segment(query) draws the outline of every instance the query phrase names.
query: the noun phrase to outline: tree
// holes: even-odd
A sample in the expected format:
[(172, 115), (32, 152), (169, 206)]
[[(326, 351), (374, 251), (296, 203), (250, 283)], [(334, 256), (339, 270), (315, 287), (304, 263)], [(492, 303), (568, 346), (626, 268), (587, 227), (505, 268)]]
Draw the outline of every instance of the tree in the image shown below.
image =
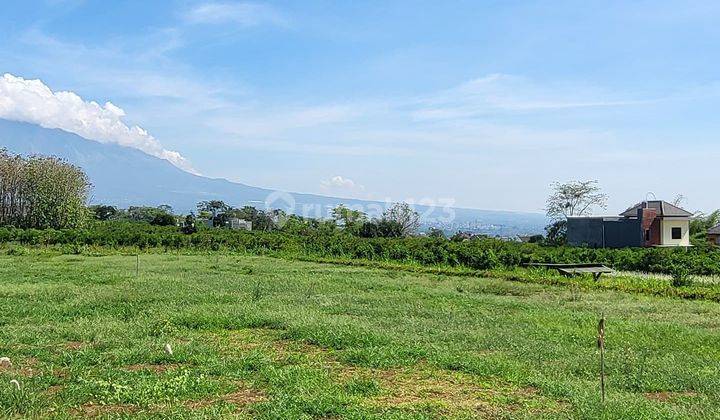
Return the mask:
[(155, 215), (155, 217), (151, 220), (150, 224), (160, 226), (175, 226), (177, 222), (175, 216), (171, 214), (162, 212), (164, 213), (159, 213)]
[(94, 216), (94, 218), (98, 220), (105, 221), (112, 219), (118, 215), (118, 210), (116, 207), (107, 205), (94, 205), (89, 207), (89, 209)]
[(23, 228), (72, 228), (84, 225), (89, 214), (86, 203), (91, 185), (86, 174), (79, 168), (55, 157), (35, 156), (25, 157), (8, 153), (5, 149), (0, 149), (0, 225), (11, 225)]
[(229, 209), (226, 213), (234, 217), (252, 222), (253, 230), (266, 231), (270, 231), (276, 227), (273, 215), (274, 214), (259, 210), (252, 206), (245, 206), (239, 209)]
[(567, 220), (557, 220), (549, 225), (545, 228), (546, 232), (546, 236), (545, 240), (548, 245), (558, 246), (562, 246), (566, 244), (567, 238)]
[(211, 214), (213, 219), (219, 214), (227, 211), (231, 209), (231, 207), (221, 200), (210, 200), (208, 201), (203, 201), (198, 203), (197, 206), (198, 213), (207, 212)]
[(173, 210), (172, 206), (165, 204), (161, 205), (160, 204), (157, 208), (163, 212), (169, 214), (173, 215)]
[(341, 204), (332, 210), (332, 215), (334, 220), (348, 231), (354, 233), (358, 232), (360, 228), (367, 220), (367, 215), (360, 211), (351, 209), (342, 204)]
[(535, 235), (533, 235), (528, 238), (528, 243), (541, 243), (546, 239), (542, 236), (544, 235), (537, 234)]
[(158, 215), (167, 214), (159, 209), (155, 207), (143, 206), (130, 206), (126, 211), (127, 218), (132, 221), (141, 222), (152, 223)]
[(445, 238), (445, 233), (440, 229), (435, 227), (431, 227), (428, 232), (427, 235), (432, 238)]
[(360, 228), (358, 233), (360, 237), (371, 238), (379, 237), (390, 238), (403, 237), (403, 227), (397, 222), (392, 220), (380, 219), (379, 220), (375, 220), (364, 223)]
[(185, 217), (185, 220), (182, 228), (182, 232), (186, 234), (192, 234), (198, 231), (195, 225), (195, 216), (191, 213)]
[(415, 233), (420, 226), (419, 215), (418, 213), (414, 211), (408, 203), (403, 202), (401, 203), (397, 203), (385, 211), (382, 216), (382, 220), (396, 223), (400, 228), (402, 237), (409, 236)]
[(687, 201), (687, 199), (683, 194), (679, 194), (673, 199), (672, 204), (678, 207), (682, 207), (683, 203)]
[(708, 230), (720, 224), (720, 210), (716, 210), (706, 215), (701, 212), (693, 217), (690, 222), (690, 234), (695, 238), (704, 240)]
[(597, 181), (569, 181), (571, 182), (561, 183), (557, 182), (552, 185), (553, 192), (547, 200), (546, 211), (549, 218), (556, 221), (566, 219), (571, 216), (583, 216), (592, 214), (593, 208), (598, 207), (604, 209), (607, 207), (607, 195), (602, 193)]

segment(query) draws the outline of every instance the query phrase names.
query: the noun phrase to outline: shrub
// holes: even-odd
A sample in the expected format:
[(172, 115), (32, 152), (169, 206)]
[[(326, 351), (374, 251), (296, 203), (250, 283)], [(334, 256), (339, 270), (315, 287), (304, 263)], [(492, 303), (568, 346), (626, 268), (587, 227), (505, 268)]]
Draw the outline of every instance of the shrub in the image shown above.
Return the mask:
[(693, 283), (690, 278), (690, 270), (685, 265), (677, 264), (671, 267), (672, 282), (672, 286), (677, 287), (689, 286)]
[[(12, 227), (0, 227), (0, 243), (49, 246), (62, 245), (74, 250), (82, 250), (89, 246), (114, 247), (139, 247), (191, 248), (201, 250), (227, 249), (261, 255), (271, 253), (288, 255), (327, 258), (356, 258), (379, 261), (413, 262), (429, 265), (461, 266), (481, 270), (503, 267), (512, 268), (530, 262), (553, 263), (604, 263), (618, 270), (651, 272), (675, 275), (682, 284), (689, 275), (720, 275), (720, 249), (716, 247), (696, 247), (688, 249), (666, 248), (603, 249), (543, 246), (538, 244), (518, 243), (489, 238), (455, 239), (420, 237), (399, 238), (395, 237), (356, 237), (340, 230), (328, 230), (322, 226), (290, 231), (241, 231), (225, 229), (195, 229), (156, 225), (143, 222), (117, 221), (97, 221), (86, 228), (64, 229), (20, 229)], [(191, 218), (185, 226), (193, 226)]]

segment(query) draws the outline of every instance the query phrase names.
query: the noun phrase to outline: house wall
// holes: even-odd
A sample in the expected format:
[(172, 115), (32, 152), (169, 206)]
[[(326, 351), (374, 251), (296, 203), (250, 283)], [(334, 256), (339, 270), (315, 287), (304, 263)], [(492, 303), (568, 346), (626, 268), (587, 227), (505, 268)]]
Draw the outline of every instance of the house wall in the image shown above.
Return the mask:
[(600, 218), (569, 218), (567, 222), (567, 243), (572, 246), (585, 246), (593, 248), (599, 248), (604, 246), (603, 229), (603, 220)]
[(720, 234), (709, 234), (708, 237), (708, 242), (712, 244), (719, 245), (720, 245)]
[[(661, 234), (662, 232), (661, 243), (662, 246), (690, 246), (690, 238), (689, 219), (670, 219), (666, 218), (661, 221)], [(680, 240), (672, 240), (672, 228), (679, 227), (682, 229), (682, 236)]]
[(605, 247), (612, 248), (639, 247), (643, 246), (643, 231), (641, 228), (641, 220), (637, 219), (627, 219), (623, 218), (616, 220), (604, 220), (600, 218), (587, 217), (589, 218), (569, 218), (567, 228), (567, 241), (570, 246), (582, 246), (594, 248), (600, 248)]
[(637, 219), (619, 219), (621, 220), (604, 221), (605, 247), (612, 248), (640, 247), (644, 245), (644, 233), (641, 220)]

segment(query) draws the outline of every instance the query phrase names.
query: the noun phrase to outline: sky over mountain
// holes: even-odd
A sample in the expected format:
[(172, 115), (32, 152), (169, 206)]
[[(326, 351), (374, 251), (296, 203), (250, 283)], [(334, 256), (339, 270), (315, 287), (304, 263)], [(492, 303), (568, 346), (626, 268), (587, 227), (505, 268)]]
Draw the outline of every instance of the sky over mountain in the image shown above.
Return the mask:
[(718, 124), (714, 111), (720, 107), (719, 60), (714, 51), (720, 40), (720, 3), (709, 1), (607, 1), (309, 2), (105, 1), (52, 0), (3, 3), (0, 19), (0, 75), (0, 116), (69, 131), (94, 140), (131, 146), (198, 173), (276, 189), (371, 199), (454, 200), (457, 206), (541, 212), (551, 181), (596, 178), (610, 195), (609, 213), (646, 198), (649, 191), (666, 200), (683, 193), (691, 210), (718, 208), (718, 198), (708, 193), (717, 187)]

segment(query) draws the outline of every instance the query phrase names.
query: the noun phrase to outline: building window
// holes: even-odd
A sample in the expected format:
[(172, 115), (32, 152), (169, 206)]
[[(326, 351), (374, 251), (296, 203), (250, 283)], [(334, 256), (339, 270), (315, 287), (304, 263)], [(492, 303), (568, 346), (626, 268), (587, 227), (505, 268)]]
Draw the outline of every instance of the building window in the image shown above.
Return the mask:
[(673, 227), (672, 230), (672, 239), (674, 240), (678, 240), (682, 239), (682, 228), (678, 227)]

